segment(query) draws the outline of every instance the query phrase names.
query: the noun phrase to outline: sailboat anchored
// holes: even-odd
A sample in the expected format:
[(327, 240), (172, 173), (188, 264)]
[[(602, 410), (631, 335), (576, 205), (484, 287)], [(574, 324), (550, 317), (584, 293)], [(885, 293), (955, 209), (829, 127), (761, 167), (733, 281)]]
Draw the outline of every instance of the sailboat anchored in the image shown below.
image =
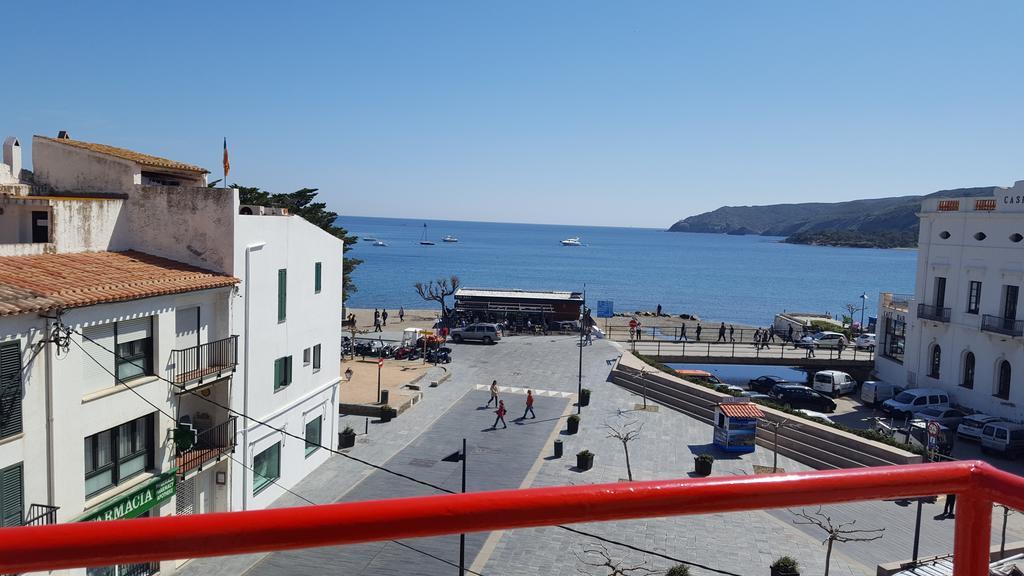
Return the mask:
[(427, 238), (427, 225), (425, 222), (423, 225), (423, 233), (419, 242), (420, 245), (434, 245), (435, 243)]

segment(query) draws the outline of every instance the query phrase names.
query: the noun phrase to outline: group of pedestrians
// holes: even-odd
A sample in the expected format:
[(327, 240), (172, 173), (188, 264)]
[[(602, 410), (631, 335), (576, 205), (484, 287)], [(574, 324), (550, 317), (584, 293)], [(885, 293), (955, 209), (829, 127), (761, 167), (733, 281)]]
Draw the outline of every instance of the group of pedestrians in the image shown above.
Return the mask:
[[(718, 338), (716, 343), (726, 342), (726, 326), (724, 322), (722, 322), (719, 328), (718, 333)], [(734, 333), (734, 327), (730, 324), (728, 327), (728, 342), (735, 342)]]
[(753, 338), (753, 344), (756, 350), (766, 349), (770, 348), (769, 343), (774, 343), (775, 341), (776, 332), (773, 325), (766, 328), (759, 328), (755, 330)]
[[(379, 310), (375, 307), (374, 312), (374, 332), (383, 332), (382, 327), (386, 327), (389, 315), (386, 309)], [(404, 307), (400, 307), (398, 311), (399, 319), (400, 323), (404, 322), (404, 316), (405, 314)]]
[[(503, 428), (508, 428), (505, 419), (507, 412), (504, 401), (499, 398), (497, 381), (493, 379), (490, 389), (490, 397), (485, 407), (489, 407), (493, 401), (496, 408), (495, 412), (496, 418), (491, 428), (492, 430), (496, 429), (498, 422), (502, 424)], [(525, 402), (525, 408), (524, 413), (520, 420), (526, 419), (529, 413), (531, 420), (536, 418), (533, 406), (535, 401), (531, 390), (528, 390)]]

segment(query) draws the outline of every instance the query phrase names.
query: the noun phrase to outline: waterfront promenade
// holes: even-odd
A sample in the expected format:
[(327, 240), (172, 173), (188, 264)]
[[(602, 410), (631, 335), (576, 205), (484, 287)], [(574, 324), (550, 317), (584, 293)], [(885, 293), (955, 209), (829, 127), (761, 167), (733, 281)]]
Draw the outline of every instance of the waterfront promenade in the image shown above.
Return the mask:
[[(469, 439), (469, 490), (620, 481), (627, 476), (621, 445), (609, 435), (603, 424), (621, 425), (633, 421), (643, 425), (641, 437), (630, 445), (633, 476), (640, 480), (687, 477), (693, 469), (693, 455), (710, 449), (711, 427), (664, 407), (652, 412), (634, 410), (639, 398), (605, 380), (621, 349), (619, 344), (600, 340), (584, 349), (584, 385), (593, 391), (590, 407), (584, 407), (579, 435), (563, 435), (565, 417), (572, 412), (577, 382), (578, 345), (572, 336), (508, 337), (495, 346), (456, 345), (452, 377), (437, 388), (427, 389), (421, 402), (389, 424), (370, 424), (370, 435), (360, 436), (350, 454), (453, 490), (458, 487), (459, 464), (440, 460), (457, 449), (463, 437)], [(785, 510), (675, 517), (574, 526), (604, 537), (737, 574), (766, 574), (771, 560), (785, 553), (798, 557), (806, 574), (822, 573), (824, 556), (820, 535), (792, 525), (792, 515)], [(458, 558), (458, 537), (446, 537), (225, 558), (196, 560), (183, 569), (186, 574), (219, 576), (335, 573), (371, 576), (413, 573), (432, 576), (453, 574)], [(467, 562), (475, 572), (489, 576), (575, 573), (579, 564), (573, 552), (592, 540), (555, 527), (471, 535), (467, 536)], [(827, 506), (826, 510), (844, 519), (858, 519), (858, 525), (887, 527), (885, 539), (862, 545), (839, 546), (833, 553), (832, 574), (872, 575), (876, 563), (910, 558), (914, 510), (887, 502), (866, 502)], [(317, 503), (345, 500), (389, 498), (431, 493), (430, 489), (335, 455), (296, 487), (295, 492)], [(490, 430), (494, 412), (482, 408), (489, 395), (478, 388), (496, 378), (502, 387), (527, 388), (566, 393), (569, 397), (537, 396), (537, 420), (513, 421), (522, 414), (524, 396), (510, 390), (502, 394), (509, 410), (507, 429)], [(931, 520), (943, 505), (926, 505), (921, 554), (937, 554), (951, 550), (953, 522)], [(718, 455), (712, 474), (725, 476), (754, 474), (754, 465), (771, 465), (771, 452), (759, 447), (756, 453), (740, 456)], [(670, 562), (608, 545), (614, 557), (666, 570)], [(575, 453), (585, 448), (596, 454), (594, 469), (581, 473), (575, 469)], [(1010, 540), (1024, 537), (1020, 518), (1011, 517)], [(552, 443), (557, 437), (566, 443), (563, 459), (552, 459)], [(784, 457), (779, 462), (786, 471), (806, 470), (805, 466)], [(275, 506), (304, 505), (298, 497), (286, 494)], [(362, 431), (363, 418), (345, 417), (340, 420)]]

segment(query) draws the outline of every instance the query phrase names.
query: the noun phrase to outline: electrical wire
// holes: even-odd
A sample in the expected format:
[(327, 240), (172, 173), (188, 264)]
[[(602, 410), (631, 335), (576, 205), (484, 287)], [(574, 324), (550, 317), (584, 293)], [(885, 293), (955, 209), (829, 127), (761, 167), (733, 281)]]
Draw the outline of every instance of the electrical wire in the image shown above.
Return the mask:
[[(170, 414), (146, 398), (133, 387), (129, 386), (114, 373), (101, 363), (76, 341), (72, 340), (78, 348), (110, 375), (114, 377), (118, 383), (123, 385), (150, 406), (173, 421), (177, 420)], [(292, 495), (313, 506), (319, 505), (312, 500), (285, 486), (275, 479), (265, 477), (250, 466), (236, 458), (230, 453), (222, 453), (228, 458), (253, 473), (269, 480), (273, 484)], [(389, 540), (393, 543), (457, 568), (458, 565), (450, 561), (396, 540)], [(484, 575), (466, 568), (467, 572), (480, 576)]]
[[(717, 569), (650, 550), (645, 549), (564, 525), (555, 525), (555, 527), (580, 535), (631, 550), (726, 576), (743, 576), (732, 572)], [(161, 376), (153, 374), (152, 376), (196, 397), (247, 420), (251, 421), (287, 436), (307, 442), (305, 438), (233, 409)], [(347, 458), (375, 469), (448, 494), (457, 494), (454, 491), (381, 466), (321, 444), (309, 442), (333, 454)], [(93, 340), (80, 331), (68, 328), (67, 329), (113, 355), (118, 361), (125, 362), (139, 368), (145, 369), (145, 367), (123, 358), (114, 351)], [(73, 338), (72, 340), (78, 347), (84, 350)], [(89, 355), (95, 362), (99, 363), (96, 359)], [(104, 365), (103, 369), (110, 373)], [(147, 400), (151, 406), (157, 407)], [(121, 380), (117, 379), (120, 383), (124, 384)], [(176, 421), (174, 417), (169, 418)]]

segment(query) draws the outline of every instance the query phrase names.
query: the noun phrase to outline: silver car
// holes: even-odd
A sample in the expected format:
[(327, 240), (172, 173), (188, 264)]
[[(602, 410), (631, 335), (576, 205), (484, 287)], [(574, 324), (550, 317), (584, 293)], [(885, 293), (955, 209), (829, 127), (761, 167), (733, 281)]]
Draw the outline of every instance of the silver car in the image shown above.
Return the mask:
[(460, 343), (466, 341), (478, 341), (487, 344), (492, 344), (501, 339), (502, 335), (501, 329), (497, 324), (489, 323), (476, 323), (460, 328), (451, 329), (450, 337), (454, 343)]

